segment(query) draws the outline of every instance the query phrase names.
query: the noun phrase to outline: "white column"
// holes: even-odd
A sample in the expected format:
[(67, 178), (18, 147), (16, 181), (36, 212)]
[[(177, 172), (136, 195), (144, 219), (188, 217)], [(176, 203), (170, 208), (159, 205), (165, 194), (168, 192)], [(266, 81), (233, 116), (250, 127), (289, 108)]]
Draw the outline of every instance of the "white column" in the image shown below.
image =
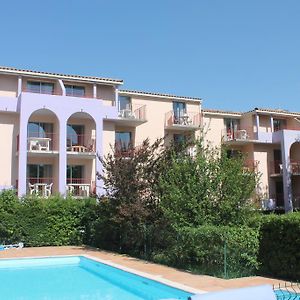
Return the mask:
[(22, 78), (20, 75), (18, 78), (18, 86), (17, 97), (19, 97), (22, 91)]
[(93, 86), (93, 98), (97, 98), (97, 86), (95, 83)]
[(115, 89), (115, 105), (119, 111), (119, 99), (118, 86), (116, 86)]
[(63, 196), (67, 195), (66, 194), (66, 178), (67, 158), (66, 148), (67, 128), (67, 120), (65, 119), (60, 119), (59, 122), (59, 193)]
[(58, 81), (62, 91), (62, 96), (65, 96), (66, 94), (66, 90), (63, 82), (60, 78)]
[(20, 116), (20, 122), (19, 127), (20, 125), (19, 134), (19, 140), (18, 161), (18, 196), (21, 197), (25, 195), (26, 195), (27, 187), (27, 127), (28, 119), (27, 115), (25, 116), (24, 116), (21, 111)]
[[(96, 127), (96, 151), (97, 155), (98, 156), (102, 157), (103, 153), (103, 145), (102, 147), (103, 141), (102, 142), (103, 136), (103, 120), (102, 115), (98, 120), (97, 118)], [(96, 193), (98, 196), (102, 195), (104, 191), (103, 188), (103, 181), (96, 178), (95, 183), (96, 181)], [(96, 157), (96, 174), (102, 174), (103, 170), (102, 165), (98, 157)]]
[(257, 133), (259, 130), (260, 123), (259, 116), (256, 112), (256, 117), (255, 115), (256, 119)]
[(271, 126), (271, 132), (274, 132), (274, 126), (273, 117), (272, 114), (270, 118)]

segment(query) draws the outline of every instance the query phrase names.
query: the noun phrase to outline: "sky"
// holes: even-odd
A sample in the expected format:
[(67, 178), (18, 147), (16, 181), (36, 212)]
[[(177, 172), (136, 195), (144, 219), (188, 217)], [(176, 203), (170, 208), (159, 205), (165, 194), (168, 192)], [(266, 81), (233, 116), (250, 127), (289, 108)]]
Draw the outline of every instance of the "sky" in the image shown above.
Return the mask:
[(0, 3), (0, 65), (28, 69), (68, 74), (88, 75), (124, 79), (123, 89), (138, 90), (196, 97), (202, 98), (204, 108), (244, 111), (250, 110), (256, 107), (286, 109), (292, 111), (300, 111), (300, 0), (122, 0), (18, 0), (2, 1)]

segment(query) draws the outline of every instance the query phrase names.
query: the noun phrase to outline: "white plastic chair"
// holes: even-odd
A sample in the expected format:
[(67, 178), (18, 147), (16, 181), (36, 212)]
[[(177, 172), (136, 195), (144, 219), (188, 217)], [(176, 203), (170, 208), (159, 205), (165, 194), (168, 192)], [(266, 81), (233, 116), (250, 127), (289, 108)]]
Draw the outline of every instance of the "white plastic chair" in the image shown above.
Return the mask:
[(50, 197), (52, 193), (52, 189), (53, 183), (49, 183), (51, 184), (45, 186), (45, 190), (44, 191), (45, 195), (43, 195), (47, 198)]
[(28, 186), (30, 195), (37, 194), (36, 186), (35, 185), (30, 183), (31, 182), (28, 182)]

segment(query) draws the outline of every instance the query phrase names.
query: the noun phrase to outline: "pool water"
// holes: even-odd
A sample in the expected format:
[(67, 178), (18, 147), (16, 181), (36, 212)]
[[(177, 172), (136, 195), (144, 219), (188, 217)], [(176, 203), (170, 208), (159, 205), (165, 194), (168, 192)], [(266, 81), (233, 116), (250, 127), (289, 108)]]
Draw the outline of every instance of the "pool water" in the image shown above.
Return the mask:
[(166, 285), (95, 261), (84, 257), (77, 257), (46, 258), (3, 260), (0, 261), (0, 298), (14, 300), (35, 300), (39, 299), (48, 300), (74, 300), (78, 299), (91, 300), (153, 300), (173, 298), (174, 299), (186, 299), (192, 294)]

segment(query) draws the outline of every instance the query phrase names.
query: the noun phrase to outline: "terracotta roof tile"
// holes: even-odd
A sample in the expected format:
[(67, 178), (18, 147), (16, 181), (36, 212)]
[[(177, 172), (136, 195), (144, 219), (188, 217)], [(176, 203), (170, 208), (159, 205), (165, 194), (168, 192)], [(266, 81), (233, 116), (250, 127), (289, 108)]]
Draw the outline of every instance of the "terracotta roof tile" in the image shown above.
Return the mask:
[(10, 73), (22, 74), (27, 75), (41, 76), (46, 75), (50, 77), (52, 76), (55, 77), (59, 77), (72, 80), (81, 79), (93, 81), (98, 81), (116, 84), (123, 84), (123, 80), (117, 79), (106, 78), (90, 76), (72, 75), (68, 74), (64, 74), (47, 72), (30, 70), (13, 68), (11, 67), (0, 66), (0, 71), (4, 72), (6, 71)]

